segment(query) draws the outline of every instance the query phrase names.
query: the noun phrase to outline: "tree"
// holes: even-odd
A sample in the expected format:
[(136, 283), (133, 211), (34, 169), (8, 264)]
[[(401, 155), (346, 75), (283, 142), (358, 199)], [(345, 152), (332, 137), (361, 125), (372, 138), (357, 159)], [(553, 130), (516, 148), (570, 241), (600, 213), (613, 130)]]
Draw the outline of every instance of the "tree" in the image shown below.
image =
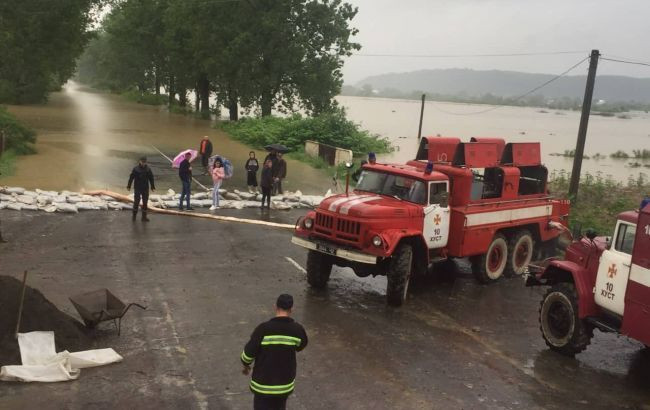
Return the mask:
[(77, 59), (92, 36), (91, 25), (96, 19), (96, 12), (103, 2), (102, 0), (58, 0), (53, 2), (44, 0), (3, 0), (0, 5), (0, 102), (21, 104), (26, 103), (42, 102), (46, 100), (48, 92), (61, 86), (74, 72)]

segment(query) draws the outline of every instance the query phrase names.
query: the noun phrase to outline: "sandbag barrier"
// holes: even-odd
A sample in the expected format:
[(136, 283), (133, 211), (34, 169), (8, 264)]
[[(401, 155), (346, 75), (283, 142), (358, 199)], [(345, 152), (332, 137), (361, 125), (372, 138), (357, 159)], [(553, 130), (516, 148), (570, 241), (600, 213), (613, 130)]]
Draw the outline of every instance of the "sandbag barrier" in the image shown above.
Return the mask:
[[(35, 211), (73, 213), (95, 210), (132, 210), (132, 196), (106, 190), (100, 190), (85, 192), (29, 190), (19, 187), (0, 187), (0, 209), (9, 209), (19, 211)], [(149, 210), (156, 213), (187, 216), (233, 222), (246, 223), (288, 229), (294, 229), (293, 225), (211, 214), (179, 211), (173, 208), (178, 208), (180, 195), (169, 189), (166, 194), (150, 194), (149, 199)], [(324, 196), (304, 195), (299, 191), (272, 197), (272, 209), (283, 210), (305, 208), (310, 209), (319, 204)], [(261, 204), (261, 195), (256, 193), (241, 192), (237, 190), (229, 191), (220, 189), (220, 204), (222, 209), (232, 209), (259, 208)], [(191, 196), (191, 203), (193, 207), (208, 207), (212, 205), (210, 192), (200, 192)], [(329, 190), (326, 196), (332, 195)]]

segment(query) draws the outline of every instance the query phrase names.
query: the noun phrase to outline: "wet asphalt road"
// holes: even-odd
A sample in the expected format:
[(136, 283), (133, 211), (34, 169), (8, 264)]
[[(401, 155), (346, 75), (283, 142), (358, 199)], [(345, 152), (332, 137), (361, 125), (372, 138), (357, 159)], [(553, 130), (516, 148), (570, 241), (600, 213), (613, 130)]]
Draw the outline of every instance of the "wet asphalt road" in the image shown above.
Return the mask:
[[(127, 212), (89, 212), (76, 215), (58, 215), (0, 211), (3, 230), (11, 243), (0, 246), (0, 274), (18, 277), (24, 268), (30, 271), (29, 281), (62, 310), (77, 316), (67, 296), (107, 286), (124, 301), (144, 302), (150, 309), (129, 311), (123, 322), (122, 336), (118, 337), (110, 324), (102, 324), (96, 334), (96, 347), (112, 347), (125, 357), (122, 363), (83, 371), (78, 381), (50, 384), (0, 383), (0, 408), (180, 408), (251, 409), (252, 398), (239, 365), (240, 351), (255, 325), (271, 316), (274, 299), (281, 292), (291, 292), (296, 299), (295, 318), (307, 328), (311, 344), (299, 356), (297, 387), (289, 402), (290, 409), (650, 409), (650, 354), (637, 342), (597, 332), (590, 348), (572, 360), (547, 351), (537, 328), (537, 310), (543, 289), (525, 289), (521, 279), (504, 280), (490, 287), (476, 284), (461, 261), (459, 273), (432, 277), (413, 287), (407, 305), (397, 310), (384, 306), (384, 278), (359, 279), (346, 270), (335, 270), (326, 293), (315, 292), (307, 288), (304, 275), (287, 257), (305, 267), (306, 252), (290, 244), (290, 231), (183, 217), (152, 215), (150, 224), (132, 223)], [(299, 212), (271, 212), (272, 220), (293, 223)], [(260, 211), (246, 210), (221, 213), (258, 218)]]

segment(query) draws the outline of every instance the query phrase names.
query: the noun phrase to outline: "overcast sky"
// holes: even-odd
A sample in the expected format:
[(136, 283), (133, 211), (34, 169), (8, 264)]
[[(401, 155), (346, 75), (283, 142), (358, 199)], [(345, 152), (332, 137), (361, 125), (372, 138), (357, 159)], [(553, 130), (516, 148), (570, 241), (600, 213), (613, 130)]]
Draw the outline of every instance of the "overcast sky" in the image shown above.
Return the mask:
[[(438, 68), (469, 68), (482, 70), (493, 69), (559, 74), (589, 54), (590, 49), (598, 48), (603, 56), (622, 57), (650, 62), (650, 0), (397, 0), (346, 0), (360, 9), (352, 25), (360, 30), (355, 40), (362, 45), (361, 54), (405, 54), (428, 55), (489, 54), (570, 51), (585, 51), (580, 54), (517, 57), (449, 58), (406, 58), (353, 56), (347, 59), (343, 71), (346, 84), (352, 84), (370, 75)], [(615, 63), (601, 60), (597, 73), (650, 77), (650, 67)], [(585, 63), (570, 74), (585, 74), (587, 67)]]

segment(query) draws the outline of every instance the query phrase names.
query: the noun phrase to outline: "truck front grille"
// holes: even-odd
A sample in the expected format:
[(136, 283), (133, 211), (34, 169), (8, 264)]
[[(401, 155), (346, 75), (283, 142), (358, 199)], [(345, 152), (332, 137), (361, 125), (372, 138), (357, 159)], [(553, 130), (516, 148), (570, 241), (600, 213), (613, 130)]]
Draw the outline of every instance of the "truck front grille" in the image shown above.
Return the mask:
[(334, 240), (340, 240), (351, 243), (358, 244), (362, 231), (361, 223), (356, 221), (331, 215), (327, 215), (317, 211), (314, 227), (315, 232)]

